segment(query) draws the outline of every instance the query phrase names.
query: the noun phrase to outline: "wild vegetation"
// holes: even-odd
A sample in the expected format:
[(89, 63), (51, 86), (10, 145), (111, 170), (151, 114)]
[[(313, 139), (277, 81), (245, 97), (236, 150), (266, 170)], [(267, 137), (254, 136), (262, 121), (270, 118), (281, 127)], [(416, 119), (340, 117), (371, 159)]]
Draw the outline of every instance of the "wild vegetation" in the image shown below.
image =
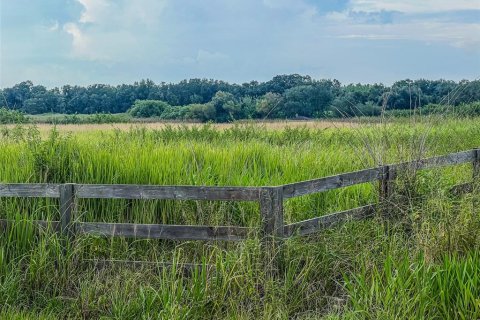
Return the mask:
[(389, 86), (381, 84), (353, 84), (343, 85), (337, 80), (317, 80), (307, 76), (293, 74), (291, 75), (279, 75), (266, 82), (253, 81), (241, 84), (231, 84), (223, 81), (208, 79), (196, 79), (184, 80), (177, 83), (163, 83), (157, 84), (150, 80), (143, 80), (132, 85), (124, 84), (116, 86), (96, 84), (87, 87), (66, 85), (49, 89), (41, 85), (35, 85), (30, 81), (25, 81), (8, 88), (0, 90), (0, 106), (30, 114), (58, 113), (63, 114), (115, 114), (128, 112), (134, 117), (155, 117), (168, 120), (172, 119), (223, 122), (228, 122), (241, 119), (325, 118), (361, 116), (378, 116), (384, 110), (417, 110), (429, 105), (431, 109), (437, 109), (436, 105), (458, 106), (480, 100), (480, 80), (455, 82), (447, 80), (400, 80)]
[[(30, 222), (34, 219), (59, 220), (58, 202), (47, 199), (0, 199), (0, 218), (14, 219), (16, 223), (0, 234), (0, 317), (16, 319), (58, 318), (151, 319), (259, 318), (340, 319), (474, 319), (480, 317), (479, 292), (479, 210), (471, 201), (478, 201), (478, 192), (459, 197), (449, 194), (449, 186), (471, 179), (471, 167), (465, 165), (443, 169), (432, 169), (399, 178), (396, 188), (398, 195), (394, 215), (387, 221), (379, 215), (371, 220), (350, 223), (306, 238), (292, 238), (284, 243), (285, 265), (281, 274), (274, 277), (266, 272), (258, 238), (236, 243), (210, 243), (80, 237), (65, 247), (61, 237), (48, 230), (36, 230)], [(367, 124), (360, 127), (331, 129), (289, 128), (270, 130), (259, 125), (238, 125), (219, 131), (210, 125), (198, 127), (165, 127), (156, 131), (134, 126), (128, 131), (87, 132), (74, 135), (52, 131), (43, 138), (36, 127), (20, 126), (2, 129), (0, 144), (0, 182), (50, 182), (215, 185), (275, 185), (361, 169), (381, 164), (408, 160), (478, 147), (480, 143), (479, 118), (422, 117)], [(195, 201), (85, 200), (79, 203), (79, 220), (88, 221), (259, 226), (258, 206), (253, 203)], [(369, 203), (377, 198), (377, 184), (365, 184), (286, 201), (286, 221), (292, 222)], [(175, 262), (170, 269), (148, 264), (134, 268), (119, 263), (97, 270), (88, 261), (97, 258)], [(201, 268), (190, 274), (182, 272), (181, 265), (186, 262), (199, 263)]]
[(11, 110), (4, 108), (0, 108), (0, 124), (6, 124), (17, 123), (17, 124), (29, 122), (28, 118), (21, 112), (15, 110)]

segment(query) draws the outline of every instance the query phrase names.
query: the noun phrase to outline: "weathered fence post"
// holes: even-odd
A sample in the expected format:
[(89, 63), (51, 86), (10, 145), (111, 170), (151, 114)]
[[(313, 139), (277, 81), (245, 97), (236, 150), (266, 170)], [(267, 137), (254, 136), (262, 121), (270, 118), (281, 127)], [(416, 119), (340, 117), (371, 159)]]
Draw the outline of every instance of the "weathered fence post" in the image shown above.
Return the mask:
[(474, 152), (474, 159), (472, 165), (473, 165), (472, 184), (471, 190), (473, 195), (473, 211), (474, 213), (478, 209), (480, 201), (478, 192), (480, 191), (480, 149), (475, 149)]
[(480, 182), (480, 149), (475, 149), (474, 151), (473, 170), (473, 184), (479, 184)]
[[(73, 221), (75, 213), (75, 207), (76, 203), (75, 196), (75, 184), (66, 184), (60, 185), (60, 233), (64, 236), (66, 241), (73, 240), (75, 233)], [(65, 241), (65, 248), (66, 250), (67, 244)]]
[(262, 222), (262, 239), (263, 249), (265, 256), (266, 267), (271, 268), (272, 273), (275, 274), (282, 268), (283, 262), (283, 251), (281, 247), (284, 236), (284, 223), (283, 200), (283, 187), (265, 187), (261, 189), (260, 198), (260, 210)]
[(381, 178), (379, 184), (379, 203), (382, 214), (384, 217), (388, 217), (391, 212), (391, 198), (393, 194), (393, 184), (396, 177), (396, 171), (394, 167), (386, 165), (381, 168), (382, 172), (381, 173)]

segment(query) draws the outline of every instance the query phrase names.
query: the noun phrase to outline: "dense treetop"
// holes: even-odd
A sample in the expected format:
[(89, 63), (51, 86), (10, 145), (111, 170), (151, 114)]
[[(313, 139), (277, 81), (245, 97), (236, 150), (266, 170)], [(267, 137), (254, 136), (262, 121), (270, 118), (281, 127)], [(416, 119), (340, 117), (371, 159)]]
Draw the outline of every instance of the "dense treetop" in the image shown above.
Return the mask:
[(50, 89), (40, 85), (35, 85), (30, 81), (24, 81), (10, 88), (1, 89), (0, 106), (30, 114), (54, 113), (79, 114), (110, 113), (122, 113), (127, 112), (136, 117), (148, 117), (153, 116), (165, 119), (195, 119), (203, 121), (211, 120), (221, 122), (240, 119), (261, 118), (329, 117), (333, 116), (376, 115), (384, 108), (405, 110), (424, 107), (430, 104), (441, 104), (458, 105), (480, 100), (480, 81), (420, 80), (403, 80), (395, 82), (391, 87), (380, 84), (353, 84), (343, 85), (337, 80), (316, 80), (308, 76), (294, 74), (290, 75), (279, 75), (266, 82), (253, 81), (241, 84), (234, 84), (212, 79), (196, 79), (184, 80), (177, 83), (155, 83), (149, 79), (131, 84), (114, 85), (96, 84), (85, 87), (67, 85)]

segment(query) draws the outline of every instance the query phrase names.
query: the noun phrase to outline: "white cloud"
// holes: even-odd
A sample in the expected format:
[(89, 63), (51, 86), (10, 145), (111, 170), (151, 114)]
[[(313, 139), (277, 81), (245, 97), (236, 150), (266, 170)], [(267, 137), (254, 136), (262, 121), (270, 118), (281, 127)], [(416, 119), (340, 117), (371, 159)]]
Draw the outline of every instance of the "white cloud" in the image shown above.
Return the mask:
[(85, 23), (92, 23), (97, 22), (103, 18), (107, 15), (109, 11), (110, 3), (106, 0), (77, 0), (84, 8), (84, 9), (78, 22)]
[[(33, 27), (30, 20), (22, 21), (21, 26), (31, 35), (29, 28), (35, 28), (35, 41), (19, 43), (14, 33), (8, 33), (8, 59), (3, 58), (2, 65), (9, 66), (10, 70), (26, 68), (28, 56), (34, 57), (28, 68), (38, 65), (38, 61), (62, 65), (65, 77), (71, 71), (73, 82), (128, 82), (147, 77), (160, 81), (175, 81), (190, 77), (208, 77), (232, 81), (267, 80), (276, 74), (289, 73), (303, 73), (318, 77), (331, 77), (351, 81), (381, 81), (398, 79), (399, 75), (413, 77), (421, 72), (423, 77), (433, 74), (448, 78), (447, 70), (457, 78), (467, 77), (479, 68), (478, 56), (470, 50), (458, 50), (457, 48), (480, 49), (480, 22), (473, 20), (475, 12), (463, 13), (458, 10), (478, 7), (480, 1), (410, 0), (396, 1), (352, 0), (339, 12), (327, 12), (325, 8), (334, 6), (320, 4), (316, 6), (312, 0), (182, 0), (74, 0), (75, 4), (61, 16), (51, 9), (48, 16), (42, 16)], [(9, 71), (17, 79), (31, 74), (33, 79), (42, 82), (42, 72), (50, 67), (39, 68), (39, 73), (24, 73)], [(26, 11), (31, 7), (23, 1), (13, 2)], [(59, 85), (69, 80), (56, 74), (48, 79), (58, 78)]]
[(361, 24), (351, 25), (339, 31), (334, 31), (339, 38), (354, 39), (383, 40), (410, 40), (419, 41), (427, 43), (445, 43), (455, 47), (480, 50), (480, 24), (466, 24), (434, 22), (425, 22), (417, 21), (406, 24), (393, 24), (381, 25)]
[(162, 46), (155, 40), (146, 40), (152, 38), (151, 29), (157, 32), (163, 30), (161, 16), (167, 4), (166, 0), (145, 0), (129, 1), (101, 0), (76, 0), (84, 7), (78, 21), (72, 21), (65, 24), (62, 29), (72, 37), (72, 57), (88, 60), (95, 60), (113, 63), (146, 57), (153, 51), (161, 51)]
[(168, 3), (166, 0), (137, 0), (135, 1), (127, 1), (123, 9), (123, 19), (126, 20), (138, 22), (142, 24), (147, 25), (153, 26), (157, 24), (161, 18), (161, 15), (167, 7)]
[(73, 50), (77, 56), (89, 56), (90, 44), (91, 41), (85, 36), (77, 24), (73, 23), (68, 23), (63, 26), (63, 30), (67, 33), (72, 36), (72, 42)]
[[(331, 12), (324, 16), (329, 25), (327, 29), (329, 36), (346, 39), (387, 40), (411, 40), (426, 43), (440, 43), (460, 48), (480, 50), (480, 22), (469, 23), (458, 19), (447, 19), (443, 16), (435, 15), (436, 13), (460, 10), (471, 10), (480, 9), (480, 0), (460, 0), (456, 1), (436, 0), (425, 0), (421, 1), (407, 0), (389, 0), (385, 1), (375, 0), (351, 0), (347, 9), (341, 12)], [(381, 19), (373, 19), (382, 16), (387, 11), (402, 12), (400, 16), (392, 16), (386, 24)]]
[(350, 10), (355, 11), (369, 12), (390, 11), (396, 11), (404, 13), (429, 13), (464, 10), (480, 10), (480, 1), (476, 0), (351, 0), (348, 6)]

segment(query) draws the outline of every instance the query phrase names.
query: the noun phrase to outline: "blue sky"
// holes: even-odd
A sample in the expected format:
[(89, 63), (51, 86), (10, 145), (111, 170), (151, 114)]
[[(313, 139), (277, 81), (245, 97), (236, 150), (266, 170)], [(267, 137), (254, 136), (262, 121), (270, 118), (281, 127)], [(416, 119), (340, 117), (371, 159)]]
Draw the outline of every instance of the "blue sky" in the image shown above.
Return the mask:
[(0, 0), (1, 50), (0, 87), (6, 87), (27, 79), (51, 87), (65, 84), (130, 83), (147, 77), (157, 82), (173, 82), (194, 77), (219, 79), (240, 83), (252, 80), (266, 81), (275, 75), (293, 73), (308, 74), (315, 78), (335, 78), (343, 83), (358, 82), (366, 83), (381, 82), (389, 84), (396, 80), (407, 78), (450, 79), (475, 79), (480, 77), (480, 0), (323, 0), (96, 0)]

